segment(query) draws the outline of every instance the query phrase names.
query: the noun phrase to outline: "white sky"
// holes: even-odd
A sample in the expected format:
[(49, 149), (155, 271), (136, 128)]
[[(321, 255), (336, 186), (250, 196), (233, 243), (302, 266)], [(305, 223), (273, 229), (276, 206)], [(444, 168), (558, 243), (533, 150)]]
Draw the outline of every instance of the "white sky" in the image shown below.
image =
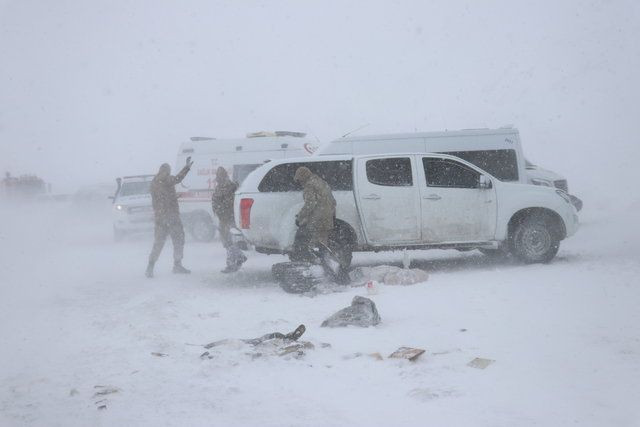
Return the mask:
[(635, 1), (368, 1), (123, 1), (0, 1), (0, 172), (35, 173), (54, 183), (54, 191), (73, 191), (83, 184), (110, 181), (119, 174), (154, 173), (161, 162), (174, 163), (178, 144), (190, 136), (239, 137), (256, 130), (299, 130), (313, 133), (325, 142), (369, 122), (361, 134), (489, 127), (513, 124), (520, 129), (525, 151), (532, 160), (567, 176), (578, 190), (605, 184), (605, 171), (619, 174), (615, 179), (635, 179), (640, 143), (634, 124), (640, 117), (640, 42), (640, 8)]

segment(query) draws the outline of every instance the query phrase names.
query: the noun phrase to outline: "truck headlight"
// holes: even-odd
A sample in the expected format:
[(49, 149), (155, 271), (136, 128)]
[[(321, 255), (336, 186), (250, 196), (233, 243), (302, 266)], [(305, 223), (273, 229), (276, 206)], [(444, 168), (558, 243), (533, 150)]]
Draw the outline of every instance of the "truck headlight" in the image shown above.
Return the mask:
[(115, 206), (115, 209), (119, 211), (121, 211), (125, 208), (123, 206), (118, 204), (118, 205)]
[(570, 197), (568, 194), (561, 190), (556, 190), (556, 193), (565, 200), (568, 204), (572, 204), (572, 202)]
[(548, 180), (536, 178), (532, 178), (531, 180), (532, 184), (542, 186), (554, 187), (554, 186), (553, 182)]

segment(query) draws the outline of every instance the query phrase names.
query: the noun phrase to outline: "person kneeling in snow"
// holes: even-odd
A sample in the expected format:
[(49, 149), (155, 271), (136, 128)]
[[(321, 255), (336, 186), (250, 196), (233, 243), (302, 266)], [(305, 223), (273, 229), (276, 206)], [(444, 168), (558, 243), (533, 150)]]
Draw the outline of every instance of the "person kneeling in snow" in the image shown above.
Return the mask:
[(233, 241), (231, 233), (231, 228), (235, 227), (234, 214), (234, 194), (238, 187), (237, 183), (231, 181), (225, 168), (219, 167), (216, 172), (216, 186), (213, 192), (212, 199), (212, 208), (219, 221), (219, 229), (221, 241), (227, 252), (226, 267), (221, 273), (228, 273), (237, 271), (247, 259), (238, 246)]

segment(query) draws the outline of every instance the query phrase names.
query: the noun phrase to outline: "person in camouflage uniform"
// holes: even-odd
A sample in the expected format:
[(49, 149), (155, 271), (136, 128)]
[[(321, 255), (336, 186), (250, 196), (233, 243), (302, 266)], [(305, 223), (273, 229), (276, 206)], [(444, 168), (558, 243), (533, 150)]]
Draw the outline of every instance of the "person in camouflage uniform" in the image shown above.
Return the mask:
[(233, 241), (231, 233), (231, 228), (235, 227), (234, 212), (234, 196), (239, 184), (232, 181), (229, 177), (225, 168), (219, 167), (216, 172), (216, 186), (213, 192), (212, 199), (212, 209), (215, 215), (218, 217), (220, 238), (227, 252), (226, 264), (226, 268), (222, 270), (223, 274), (237, 271), (247, 258)]
[(303, 166), (297, 169), (293, 180), (302, 185), (304, 205), (296, 217), (296, 225), (299, 227), (295, 245), (302, 251), (310, 251), (317, 247), (321, 244), (327, 246), (330, 233), (334, 226), (334, 221), (336, 210), (336, 202), (332, 194), (331, 189), (327, 183), (317, 175), (313, 174), (309, 168)]
[(155, 220), (155, 237), (146, 272), (147, 277), (152, 278), (154, 266), (164, 246), (167, 236), (171, 236), (174, 252), (174, 259), (173, 274), (189, 274), (190, 270), (186, 269), (182, 264), (185, 235), (179, 212), (178, 198), (174, 187), (184, 179), (193, 163), (189, 156), (184, 167), (176, 176), (171, 176), (171, 166), (166, 163), (161, 166), (157, 175), (153, 178), (150, 189)]

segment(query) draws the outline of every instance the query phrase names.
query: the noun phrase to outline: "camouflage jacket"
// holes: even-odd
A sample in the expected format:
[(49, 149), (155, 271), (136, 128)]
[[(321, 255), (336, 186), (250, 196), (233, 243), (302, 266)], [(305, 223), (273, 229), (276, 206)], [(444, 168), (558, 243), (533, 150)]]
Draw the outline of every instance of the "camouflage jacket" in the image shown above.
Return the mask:
[(304, 205), (298, 214), (297, 219), (300, 226), (306, 226), (311, 229), (324, 230), (329, 230), (333, 228), (334, 222), (336, 203), (329, 186), (324, 180), (315, 174), (311, 174), (306, 180), (302, 182), (303, 188), (303, 195)]
[(150, 191), (152, 199), (152, 204), (156, 220), (172, 218), (179, 218), (179, 209), (175, 185), (179, 184), (185, 177), (189, 171), (190, 167), (186, 166), (176, 175), (165, 175), (158, 173), (153, 179), (150, 187)]
[(238, 184), (228, 179), (217, 183), (212, 196), (212, 207), (213, 211), (218, 218), (220, 222), (232, 225), (234, 224), (234, 195), (238, 187)]

